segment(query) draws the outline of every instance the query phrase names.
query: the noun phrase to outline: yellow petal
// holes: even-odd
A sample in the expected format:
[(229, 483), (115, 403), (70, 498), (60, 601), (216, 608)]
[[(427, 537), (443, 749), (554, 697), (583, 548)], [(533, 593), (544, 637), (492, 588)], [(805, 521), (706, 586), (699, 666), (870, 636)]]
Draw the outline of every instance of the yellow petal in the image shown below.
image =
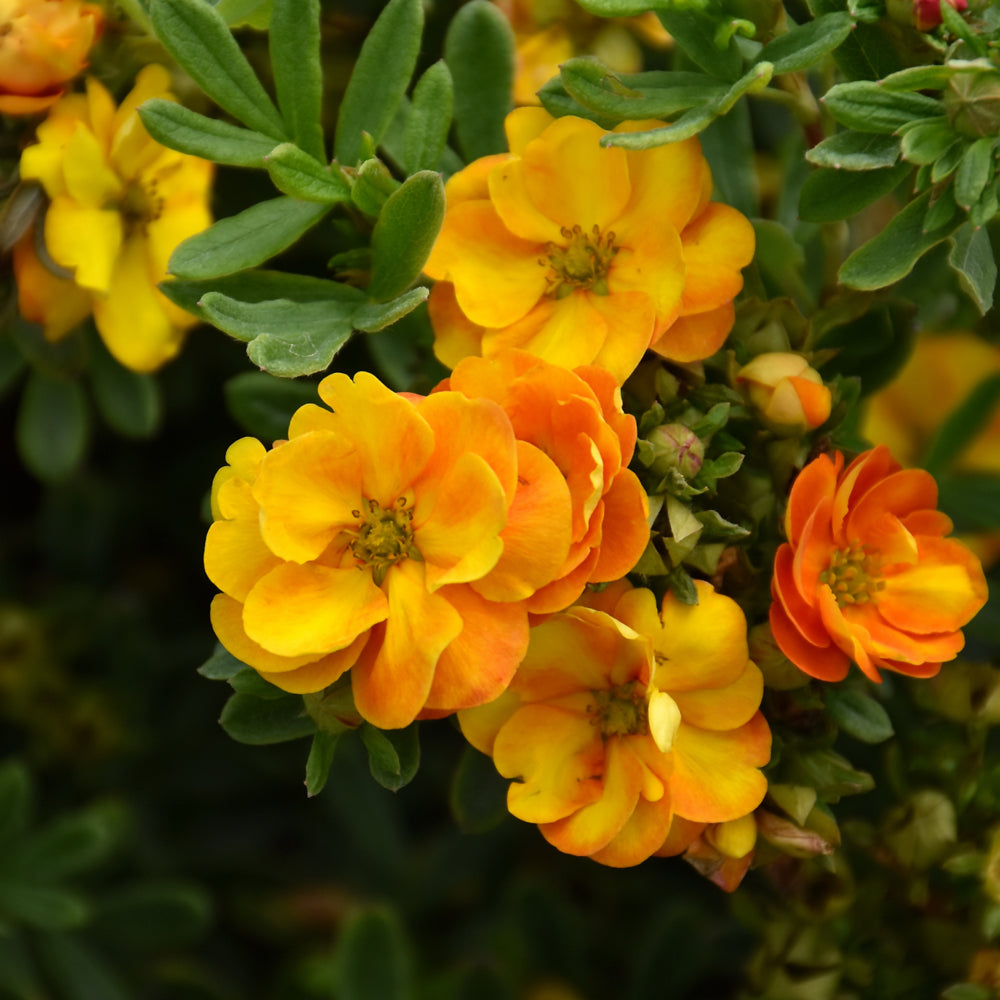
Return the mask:
[(759, 708), (763, 692), (763, 679), (760, 669), (751, 661), (747, 661), (746, 668), (736, 680), (724, 687), (709, 687), (673, 693), (685, 723), (711, 730), (728, 730), (737, 728), (747, 723)]
[[(104, 293), (109, 291), (114, 270), (122, 249), (123, 231), (121, 216), (115, 211), (81, 204), (61, 194), (52, 200), (45, 217), (45, 242), (48, 252), (56, 263), (73, 271), (76, 283), (85, 288)], [(148, 277), (143, 276), (144, 283), (149, 284)]]
[(373, 583), (370, 574), (354, 567), (341, 569), (312, 564), (282, 563), (259, 580), (248, 596), (244, 606), (243, 622), (248, 636), (269, 651), (285, 657), (296, 656), (309, 652), (325, 654), (348, 646), (361, 634), (388, 616), (389, 609), (385, 594)]
[(97, 139), (91, 131), (81, 123), (66, 146), (63, 170), (67, 195), (84, 206), (99, 210), (120, 197), (124, 189), (121, 180), (110, 167)]
[(96, 299), (94, 307), (95, 321), (104, 343), (120, 363), (137, 372), (155, 371), (179, 352), (185, 332), (172, 324), (164, 309), (165, 298), (156, 288), (149, 269), (144, 239), (134, 235), (123, 246), (112, 275), (106, 296)]
[(207, 534), (204, 556), (205, 571), (210, 580), (222, 591), (238, 601), (244, 601), (252, 588), (261, 577), (278, 565), (280, 561), (267, 547), (262, 540), (258, 523), (254, 520), (216, 521), (211, 525)]
[(498, 771), (505, 777), (516, 779), (508, 791), (508, 808), (512, 814), (527, 822), (537, 823), (558, 820), (599, 798), (604, 767), (604, 746), (586, 711), (588, 696), (582, 695), (576, 710), (544, 704), (525, 705), (516, 712), (498, 732), (493, 749), (494, 761)]
[(681, 711), (676, 701), (668, 694), (662, 691), (655, 691), (650, 697), (648, 707), (648, 720), (651, 736), (661, 752), (667, 753), (671, 751), (676, 733), (681, 721)]

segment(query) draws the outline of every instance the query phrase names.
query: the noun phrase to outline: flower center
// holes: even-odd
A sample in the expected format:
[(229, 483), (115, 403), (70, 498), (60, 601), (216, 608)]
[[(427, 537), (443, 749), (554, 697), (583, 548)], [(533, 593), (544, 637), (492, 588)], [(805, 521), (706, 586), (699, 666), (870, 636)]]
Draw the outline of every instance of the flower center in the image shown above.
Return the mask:
[(602, 234), (598, 226), (594, 225), (590, 233), (584, 233), (578, 224), (571, 229), (564, 227), (560, 231), (568, 243), (564, 247), (550, 241), (545, 248), (547, 256), (539, 259), (539, 264), (548, 268), (546, 294), (559, 299), (571, 294), (575, 289), (581, 288), (602, 295), (608, 295), (607, 276), (613, 259), (619, 249), (614, 243), (615, 232)]
[(154, 177), (145, 184), (135, 181), (128, 183), (118, 207), (123, 219), (126, 236), (140, 230), (144, 232), (147, 225), (160, 217), (164, 206), (164, 198), (159, 194), (157, 181)]
[(352, 511), (352, 515), (360, 519), (356, 538), (349, 545), (360, 568), (371, 567), (373, 580), (377, 585), (381, 585), (390, 567), (409, 558), (422, 559), (414, 543), (414, 531), (412, 526), (413, 506), (407, 506), (406, 497), (399, 497), (394, 504), (384, 509), (374, 500), (367, 500), (365, 509)]
[(819, 580), (831, 587), (838, 604), (841, 608), (846, 605), (863, 604), (873, 599), (878, 591), (884, 588), (885, 584), (879, 573), (881, 562), (877, 553), (868, 552), (864, 546), (856, 540), (851, 541), (847, 549), (835, 550), (828, 568), (820, 574)]
[(609, 690), (605, 689), (593, 691), (595, 702), (591, 709), (592, 716), (591, 723), (598, 728), (603, 739), (613, 736), (623, 736), (649, 733), (647, 694), (646, 686), (636, 681), (627, 684), (617, 685)]

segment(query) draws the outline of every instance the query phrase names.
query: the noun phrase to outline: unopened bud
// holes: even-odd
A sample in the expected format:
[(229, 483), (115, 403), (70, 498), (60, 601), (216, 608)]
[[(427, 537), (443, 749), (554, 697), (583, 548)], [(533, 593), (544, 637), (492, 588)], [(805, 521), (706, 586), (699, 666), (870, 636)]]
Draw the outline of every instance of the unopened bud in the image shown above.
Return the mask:
[(963, 135), (974, 138), (994, 136), (1000, 131), (1000, 72), (991, 70), (958, 72), (952, 75), (943, 96), (950, 124), (955, 131)]
[(701, 467), (704, 456), (704, 444), (686, 425), (679, 423), (671, 423), (657, 427), (647, 435), (647, 439), (653, 447), (654, 460), (650, 468), (658, 475), (664, 476), (672, 469), (676, 469), (687, 478), (695, 476)]
[(737, 372), (736, 384), (770, 429), (777, 433), (790, 436), (817, 428), (829, 418), (831, 407), (831, 394), (820, 376), (801, 355), (787, 352), (774, 352), (759, 355)]

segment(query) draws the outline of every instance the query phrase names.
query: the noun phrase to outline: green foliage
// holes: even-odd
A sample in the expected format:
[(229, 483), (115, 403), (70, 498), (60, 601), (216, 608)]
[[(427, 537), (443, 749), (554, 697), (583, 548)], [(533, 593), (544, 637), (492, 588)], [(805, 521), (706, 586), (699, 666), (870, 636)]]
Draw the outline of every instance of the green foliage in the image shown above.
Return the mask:
[(76, 470), (84, 455), (89, 437), (89, 414), (83, 390), (77, 382), (48, 376), (36, 369), (29, 374), (17, 418), (15, 436), (19, 455), (27, 467), (41, 479), (52, 482), (63, 480)]

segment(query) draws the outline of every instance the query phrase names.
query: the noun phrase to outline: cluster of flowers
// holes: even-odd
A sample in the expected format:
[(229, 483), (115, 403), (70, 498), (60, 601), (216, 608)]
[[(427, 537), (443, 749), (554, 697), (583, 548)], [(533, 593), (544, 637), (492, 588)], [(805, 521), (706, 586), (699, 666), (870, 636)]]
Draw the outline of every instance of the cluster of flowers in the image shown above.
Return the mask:
[[(647, 350), (687, 363), (715, 354), (731, 329), (742, 269), (753, 257), (753, 230), (742, 214), (710, 200), (711, 176), (696, 139), (640, 153), (601, 147), (602, 130), (590, 122), (525, 107), (507, 118), (510, 153), (480, 159), (449, 179), (446, 220), (428, 263), (436, 352), (453, 373), (426, 397), (393, 393), (369, 374), (328, 376), (318, 389), (325, 406), (304, 405), (271, 451), (250, 437), (233, 444), (213, 486), (214, 516), (204, 552), (207, 574), (220, 589), (211, 616), (222, 645), (284, 691), (310, 694), (348, 677), (359, 716), (387, 729), (456, 712), (465, 736), (510, 780), (508, 808), (561, 850), (614, 866), (634, 865), (655, 854), (693, 853), (731, 888), (749, 864), (757, 832), (753, 814), (765, 796), (772, 737), (761, 711), (763, 676), (748, 654), (746, 618), (736, 602), (699, 580), (695, 606), (632, 585), (627, 579), (649, 541), (647, 496), (629, 466), (637, 425), (622, 409), (621, 386)], [(900, 471), (882, 448), (843, 468), (842, 456), (818, 458), (797, 479), (788, 504), (787, 542), (777, 554), (772, 620), (776, 641), (791, 660), (812, 676), (838, 680), (852, 658), (875, 680), (878, 667), (926, 677), (962, 646), (959, 630), (986, 599), (982, 571), (936, 510), (933, 480), (924, 473)], [(821, 425), (830, 413), (830, 392), (803, 358), (787, 354), (758, 357), (738, 377), (766, 425), (796, 433)]]
[(178, 244), (211, 224), (209, 205), (214, 167), (209, 161), (170, 150), (151, 139), (139, 119), (137, 108), (149, 98), (173, 99), (168, 70), (155, 64), (140, 70), (133, 88), (117, 108), (106, 88), (94, 78), (87, 78), (84, 93), (66, 93), (67, 84), (85, 68), (87, 55), (104, 24), (100, 6), (75, 0), (11, 0), (4, 9), (0, 35), (0, 113), (28, 115), (47, 113), (20, 159), (20, 179), (41, 185), (48, 200), (43, 219), (29, 226), (14, 246), (13, 261), (20, 315), (41, 326), (47, 341), (60, 341), (91, 315), (108, 350), (124, 366), (139, 373), (156, 370), (176, 355), (196, 318), (171, 303), (156, 287), (167, 275), (167, 260)]

